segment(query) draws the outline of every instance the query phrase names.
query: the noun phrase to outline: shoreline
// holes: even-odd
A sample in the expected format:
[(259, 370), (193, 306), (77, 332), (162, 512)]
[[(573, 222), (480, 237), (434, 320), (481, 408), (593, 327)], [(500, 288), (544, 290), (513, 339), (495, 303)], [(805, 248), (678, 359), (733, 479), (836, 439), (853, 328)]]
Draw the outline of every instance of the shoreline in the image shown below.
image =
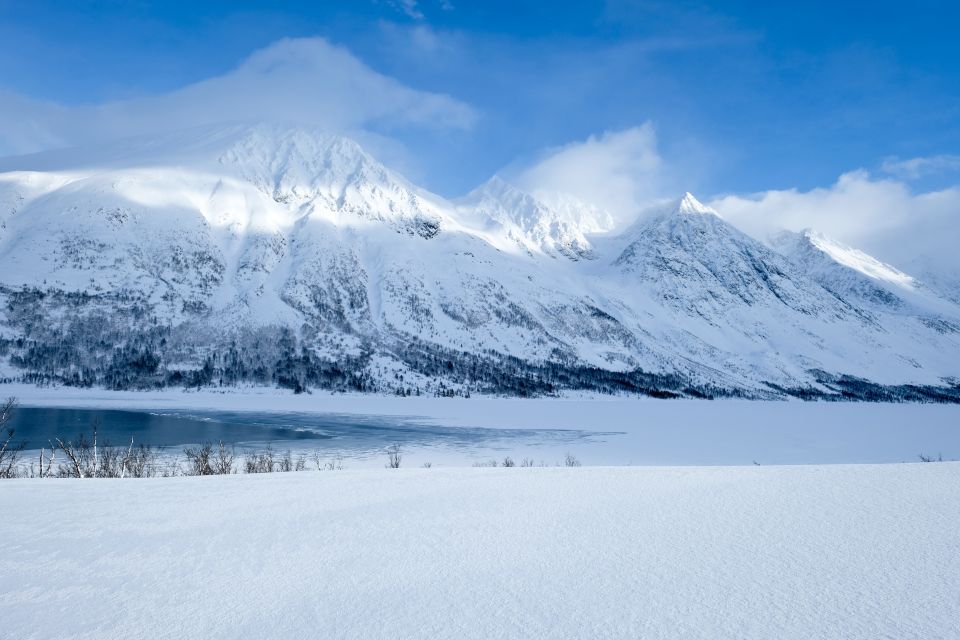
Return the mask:
[[(477, 430), (506, 430), (524, 440), (497, 440), (496, 434), (480, 434), (490, 446), (473, 449), (467, 444), (453, 458), (466, 461), (511, 455), (517, 459), (530, 455), (556, 461), (569, 451), (588, 465), (651, 465), (664, 466), (822, 464), (907, 462), (921, 455), (960, 459), (960, 405), (934, 404), (828, 403), (794, 401), (698, 400), (660, 400), (644, 398), (454, 398), (373, 396), (320, 393), (299, 395), (268, 388), (216, 391), (162, 391), (138, 392), (0, 385), (0, 398), (16, 395), (22, 407), (133, 411), (215, 419), (223, 423), (266, 422), (310, 429), (328, 419), (349, 426), (355, 416), (359, 423), (372, 418), (395, 430), (422, 430), (408, 449), (418, 460), (438, 462), (446, 458), (444, 444), (430, 445), (425, 436), (433, 429), (455, 430), (465, 438), (475, 438)], [(589, 438), (563, 444), (562, 439), (536, 442), (533, 430), (577, 431)]]

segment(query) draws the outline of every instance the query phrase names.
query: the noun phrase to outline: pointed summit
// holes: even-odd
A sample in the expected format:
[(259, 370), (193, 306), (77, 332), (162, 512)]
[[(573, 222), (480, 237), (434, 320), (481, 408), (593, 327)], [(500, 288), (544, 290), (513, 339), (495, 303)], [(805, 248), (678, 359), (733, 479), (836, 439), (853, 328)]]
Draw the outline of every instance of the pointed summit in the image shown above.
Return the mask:
[(722, 326), (739, 310), (762, 307), (776, 314), (798, 314), (830, 320), (847, 318), (849, 311), (840, 301), (823, 295), (824, 291), (813, 282), (803, 277), (787, 258), (746, 235), (700, 202), (690, 192), (678, 201), (665, 207), (657, 214), (641, 219), (625, 235), (628, 242), (612, 264), (633, 283), (644, 285), (660, 300), (680, 311), (693, 314), (716, 326)]
[(688, 214), (710, 214), (717, 215), (716, 211), (700, 202), (694, 195), (689, 192), (685, 192), (683, 196), (679, 201), (675, 209), (675, 213)]

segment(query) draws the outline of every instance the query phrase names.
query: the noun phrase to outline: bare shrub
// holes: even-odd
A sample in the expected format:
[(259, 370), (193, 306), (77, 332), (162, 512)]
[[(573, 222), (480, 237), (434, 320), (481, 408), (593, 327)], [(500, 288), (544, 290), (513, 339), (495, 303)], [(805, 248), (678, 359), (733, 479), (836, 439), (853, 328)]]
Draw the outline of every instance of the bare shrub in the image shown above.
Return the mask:
[(129, 448), (125, 466), (126, 472), (126, 476), (136, 478), (153, 477), (157, 472), (157, 462), (159, 455), (158, 449), (141, 444), (133, 448), (131, 440), (131, 447)]
[(275, 465), (275, 455), (272, 446), (268, 445), (263, 451), (246, 456), (245, 459), (244, 469), (246, 473), (270, 473), (274, 471)]
[(57, 444), (67, 460), (58, 466), (58, 477), (72, 477), (81, 478), (94, 477), (95, 466), (92, 462), (92, 447), (85, 434), (81, 433), (74, 441), (65, 441), (60, 438), (56, 439)]
[[(45, 448), (41, 448), (39, 455), (39, 466), (38, 477), (42, 478), (51, 476), (55, 459), (56, 448), (51, 448), (48, 455)], [(31, 465), (31, 477), (33, 477), (32, 468), (32, 462)]]
[(276, 466), (273, 470), (280, 472), (291, 472), (294, 466), (292, 460), (291, 453), (288, 449), (281, 458), (277, 461)]
[(331, 471), (343, 469), (343, 459), (342, 455), (338, 453), (333, 455), (329, 460), (325, 460), (322, 456), (320, 450), (315, 450), (313, 454), (313, 458), (318, 471), (327, 470)]
[[(132, 437), (127, 447), (114, 447), (108, 442), (98, 443), (99, 421), (94, 420), (92, 424), (92, 436), (89, 440), (84, 432), (71, 441), (56, 438), (57, 448), (63, 453), (65, 461), (57, 466), (57, 476), (62, 477), (87, 478), (116, 478), (135, 477), (139, 478), (157, 475), (158, 469), (159, 449), (144, 445), (135, 446)], [(39, 477), (51, 477), (56, 449), (52, 449), (45, 461), (45, 451), (41, 449), (40, 456)]]
[(228, 447), (222, 440), (220, 440), (216, 451), (212, 458), (210, 465), (213, 474), (218, 475), (228, 475), (236, 472), (235, 464), (236, 456), (235, 450), (232, 446)]
[(473, 467), (483, 468), (486, 467), (497, 467), (498, 465), (497, 461), (493, 459), (492, 460), (477, 462), (473, 463)]
[(429, 462), (424, 462), (422, 466), (423, 468), (428, 469), (432, 468), (432, 463), (428, 461)]
[(386, 468), (396, 469), (400, 467), (402, 459), (401, 450), (399, 444), (393, 444), (387, 448), (388, 462)]
[(511, 457), (507, 456), (508, 457), (505, 457), (502, 463), (503, 468), (504, 467), (515, 467), (516, 465), (514, 461)]
[(187, 475), (201, 476), (210, 475), (228, 475), (236, 472), (235, 460), (236, 456), (234, 449), (221, 440), (215, 449), (210, 442), (194, 447), (183, 448), (183, 453), (186, 459), (186, 467), (183, 472)]
[(211, 465), (211, 461), (213, 454), (213, 447), (211, 443), (205, 443), (196, 447), (187, 447), (183, 449), (183, 453), (186, 458), (186, 467), (184, 471), (186, 475), (198, 476), (215, 475)]
[[(15, 429), (7, 428), (5, 436), (0, 436), (0, 478), (15, 478), (19, 473), (18, 462), (21, 454), (25, 447), (26, 442), (15, 442)], [(17, 403), (16, 399), (12, 397), (0, 404), (0, 432), (11, 419)]]
[(124, 451), (118, 448), (106, 444), (100, 448), (98, 453), (99, 459), (96, 464), (96, 472), (95, 477), (100, 477), (117, 478), (122, 476), (125, 470), (124, 467), (125, 458)]
[(918, 455), (920, 461), (925, 463), (936, 462), (943, 462), (942, 454), (940, 454), (935, 458), (932, 456), (927, 456), (923, 454)]
[(0, 404), (0, 427), (2, 427), (12, 419), (12, 416), (18, 402), (15, 397), (10, 397), (1, 403)]
[(535, 464), (534, 460), (530, 458), (525, 457), (521, 460), (520, 465), (520, 467), (528, 468), (533, 466), (534, 468)]
[(159, 467), (159, 476), (164, 478), (173, 477), (177, 477), (183, 475), (183, 470), (178, 455), (167, 460), (165, 464)]
[[(263, 451), (247, 457), (245, 469), (247, 473), (262, 473), (302, 471), (306, 469), (307, 455), (299, 454), (295, 459), (290, 450), (286, 450), (282, 455), (276, 457), (270, 445)], [(314, 458), (319, 470), (321, 466), (319, 455), (315, 454)]]
[(564, 466), (569, 467), (578, 467), (582, 465), (579, 460), (571, 454), (567, 453), (564, 460)]

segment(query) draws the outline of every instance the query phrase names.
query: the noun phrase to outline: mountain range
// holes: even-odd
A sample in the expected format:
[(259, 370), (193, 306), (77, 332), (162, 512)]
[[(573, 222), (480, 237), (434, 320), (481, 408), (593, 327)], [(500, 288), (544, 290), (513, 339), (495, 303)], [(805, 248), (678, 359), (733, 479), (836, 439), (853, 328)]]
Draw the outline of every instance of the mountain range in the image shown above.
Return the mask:
[(657, 396), (960, 401), (960, 306), (948, 292), (814, 231), (785, 232), (764, 242), (746, 235), (689, 193), (641, 212), (632, 226), (617, 228), (609, 212), (561, 193), (527, 193), (497, 176), (456, 201), (434, 195), (385, 167), (349, 138), (311, 129), (260, 124), (208, 128), (0, 160), (0, 379), (118, 388), (267, 384), (303, 391), (316, 388), (413, 394), (468, 395), (473, 392), (530, 395), (583, 391)]

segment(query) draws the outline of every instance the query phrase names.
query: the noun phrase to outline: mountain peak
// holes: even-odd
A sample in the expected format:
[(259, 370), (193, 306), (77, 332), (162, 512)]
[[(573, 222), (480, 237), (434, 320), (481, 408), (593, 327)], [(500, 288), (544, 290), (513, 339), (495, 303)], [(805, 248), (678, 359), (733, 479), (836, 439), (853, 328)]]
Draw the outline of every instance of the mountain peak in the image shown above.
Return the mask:
[(510, 206), (515, 208), (519, 206), (534, 206), (538, 204), (532, 195), (522, 190), (498, 175), (494, 175), (485, 182), (470, 191), (467, 195), (460, 198), (460, 202), (480, 203), (485, 201), (489, 202), (493, 201), (505, 206)]
[(688, 214), (710, 214), (717, 215), (716, 211), (700, 202), (691, 192), (686, 192), (679, 201), (675, 209), (675, 213)]
[(497, 224), (506, 236), (526, 249), (545, 253), (549, 255), (561, 254), (573, 260), (592, 257), (593, 251), (586, 234), (609, 230), (613, 224), (609, 213), (566, 194), (538, 191), (531, 194), (496, 175), (458, 201), (465, 215), (480, 214), (484, 222)]

